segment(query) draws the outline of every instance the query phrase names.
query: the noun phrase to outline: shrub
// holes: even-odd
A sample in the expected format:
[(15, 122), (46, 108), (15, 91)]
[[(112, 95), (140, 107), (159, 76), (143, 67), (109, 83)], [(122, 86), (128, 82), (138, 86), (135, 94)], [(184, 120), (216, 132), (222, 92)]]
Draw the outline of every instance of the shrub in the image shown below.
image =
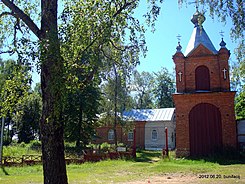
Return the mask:
[(41, 142), (37, 140), (32, 140), (28, 145), (29, 149), (36, 150), (41, 150)]
[(25, 142), (21, 142), (19, 145), (19, 147), (25, 148), (26, 146)]

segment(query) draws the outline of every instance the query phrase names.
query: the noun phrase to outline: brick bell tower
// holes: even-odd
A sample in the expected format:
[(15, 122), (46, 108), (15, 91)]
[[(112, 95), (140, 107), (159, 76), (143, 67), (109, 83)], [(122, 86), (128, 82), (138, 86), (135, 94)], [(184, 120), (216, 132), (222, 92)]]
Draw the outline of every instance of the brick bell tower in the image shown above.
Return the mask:
[(197, 10), (191, 20), (194, 25), (194, 29), (184, 55), (181, 50), (182, 48), (180, 44), (176, 47), (177, 51), (173, 56), (173, 60), (175, 64), (177, 93), (173, 94), (176, 110), (176, 156), (207, 156), (228, 146), (236, 148), (236, 127), (234, 105), (235, 92), (230, 90), (229, 68), (228, 61), (230, 54), (229, 50), (226, 47), (226, 43), (222, 40), (220, 44), (220, 51), (216, 50), (204, 29), (202, 24), (205, 20), (204, 15)]

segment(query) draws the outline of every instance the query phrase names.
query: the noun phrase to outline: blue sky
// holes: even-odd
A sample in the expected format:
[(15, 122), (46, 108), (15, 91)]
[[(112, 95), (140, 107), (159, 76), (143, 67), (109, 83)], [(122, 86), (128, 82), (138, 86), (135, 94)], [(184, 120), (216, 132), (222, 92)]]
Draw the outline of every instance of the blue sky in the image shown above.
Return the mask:
[[(156, 23), (156, 30), (153, 34), (151, 31), (147, 31), (146, 36), (146, 40), (148, 51), (146, 58), (142, 57), (140, 59), (140, 65), (136, 69), (141, 72), (144, 71), (155, 72), (160, 71), (161, 67), (166, 67), (170, 72), (173, 71), (174, 65), (172, 58), (176, 51), (176, 47), (178, 42), (176, 35), (181, 35), (181, 43), (183, 54), (191, 36), (194, 26), (190, 20), (196, 9), (194, 4), (186, 6), (186, 3), (180, 8), (178, 4), (177, 0), (165, 0), (162, 6), (160, 15)], [(221, 37), (220, 35), (221, 29), (224, 33), (224, 40), (227, 44), (226, 46), (231, 52), (231, 57), (233, 61), (235, 58), (233, 51), (236, 46), (236, 44), (231, 41), (230, 35), (231, 21), (227, 20), (226, 24), (219, 22), (217, 16), (212, 19), (209, 15), (209, 10), (207, 10), (205, 14), (206, 20), (203, 24), (205, 30), (212, 42), (216, 49), (216, 51), (220, 49), (219, 43), (221, 42)], [(141, 4), (139, 8), (137, 14), (145, 7), (145, 4)], [(202, 7), (199, 8), (201, 11)]]
[[(194, 26), (190, 21), (193, 14), (195, 13), (196, 9), (194, 4), (186, 6), (186, 3), (180, 8), (177, 0), (165, 0), (162, 5), (161, 11), (155, 26), (156, 31), (153, 34), (149, 29), (146, 33), (146, 41), (148, 49), (146, 58), (140, 56), (140, 65), (138, 65), (136, 69), (140, 72), (145, 71), (151, 72), (155, 72), (160, 71), (161, 67), (165, 67), (171, 72), (173, 72), (174, 66), (173, 62), (172, 57), (176, 51), (176, 47), (178, 42), (177, 35), (181, 35), (181, 43), (183, 54), (191, 36)], [(220, 49), (219, 43), (221, 42), (221, 37), (219, 32), (222, 30), (224, 33), (224, 40), (227, 44), (226, 46), (231, 52), (231, 56), (232, 60), (236, 60), (235, 59), (233, 51), (236, 46), (236, 44), (231, 41), (230, 35), (231, 21), (229, 21), (225, 24), (219, 22), (216, 16), (213, 20), (209, 15), (208, 9), (205, 14), (206, 20), (203, 25), (205, 30), (212, 42), (216, 49), (216, 51)], [(140, 6), (136, 9), (135, 13), (140, 17), (145, 13), (146, 9), (146, 1), (142, 0)], [(34, 72), (33, 77), (34, 83), (38, 82), (40, 78), (38, 74)], [(199, 8), (201, 11), (202, 7)]]

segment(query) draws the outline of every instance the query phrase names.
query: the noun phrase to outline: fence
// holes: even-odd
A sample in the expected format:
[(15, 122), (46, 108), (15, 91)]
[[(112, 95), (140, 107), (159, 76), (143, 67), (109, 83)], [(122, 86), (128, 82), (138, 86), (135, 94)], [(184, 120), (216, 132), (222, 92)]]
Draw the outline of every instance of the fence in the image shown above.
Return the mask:
[(3, 165), (6, 166), (10, 166), (27, 165), (31, 165), (38, 164), (42, 162), (42, 156), (40, 155), (24, 155), (21, 157), (3, 157)]
[[(65, 160), (67, 164), (75, 163), (76, 164), (81, 164), (85, 162), (95, 162), (107, 159), (129, 158), (131, 158), (133, 157), (133, 152), (131, 151), (126, 151), (120, 152), (122, 151), (114, 152), (110, 152), (104, 153), (100, 151), (99, 153), (98, 150), (91, 150), (87, 152), (84, 152), (84, 154), (80, 156), (72, 155), (70, 154), (65, 156)], [(6, 166), (19, 166), (28, 165), (41, 164), (42, 162), (42, 156), (40, 155), (24, 155), (21, 157), (3, 157), (3, 165)]]

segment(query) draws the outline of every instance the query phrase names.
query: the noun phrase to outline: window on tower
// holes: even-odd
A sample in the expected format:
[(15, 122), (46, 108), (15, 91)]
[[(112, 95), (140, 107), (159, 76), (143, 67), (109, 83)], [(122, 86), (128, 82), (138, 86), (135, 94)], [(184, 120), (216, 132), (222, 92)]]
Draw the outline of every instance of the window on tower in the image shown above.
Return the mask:
[(210, 77), (209, 70), (206, 66), (202, 65), (203, 66), (198, 66), (195, 71), (195, 79), (196, 91), (210, 91)]

